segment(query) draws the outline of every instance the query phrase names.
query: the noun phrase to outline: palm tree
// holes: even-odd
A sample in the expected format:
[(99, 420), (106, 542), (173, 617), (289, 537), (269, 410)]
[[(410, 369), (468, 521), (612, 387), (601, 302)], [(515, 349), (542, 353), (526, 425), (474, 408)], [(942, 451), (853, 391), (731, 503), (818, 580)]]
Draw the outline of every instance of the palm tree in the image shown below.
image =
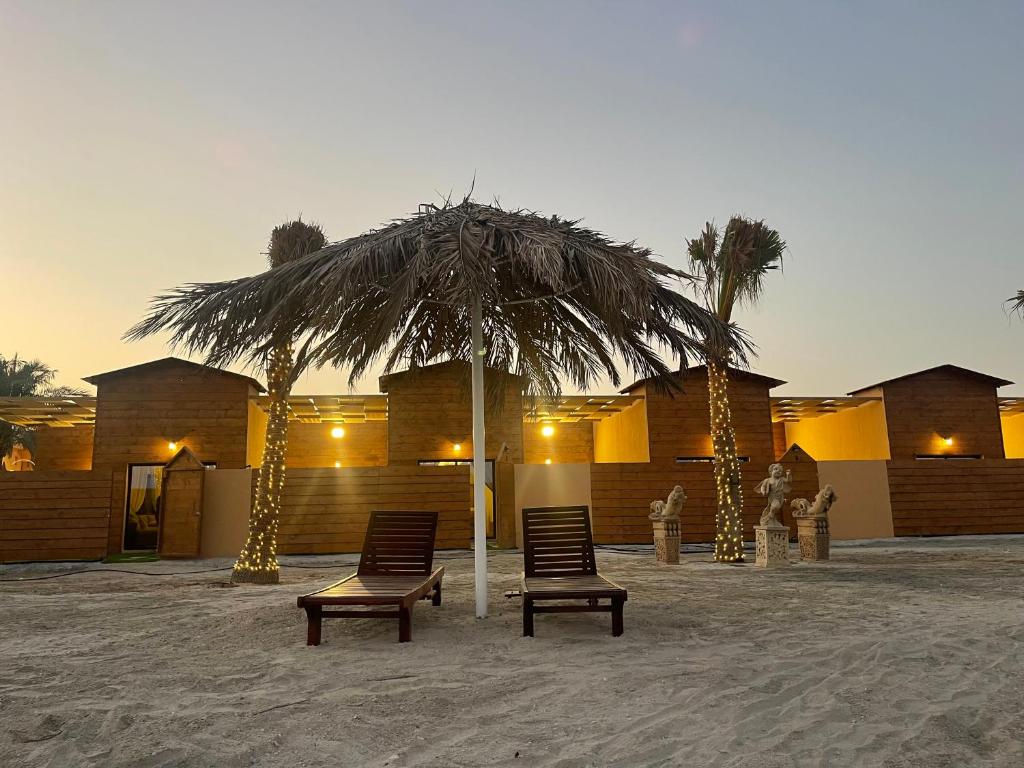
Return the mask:
[[(288, 396), (297, 374), (293, 361), (293, 330), (285, 312), (269, 336), (270, 346), (265, 367), (268, 387), (269, 411), (264, 447), (254, 503), (249, 519), (248, 537), (234, 566), (231, 578), (232, 582), (270, 584), (279, 582), (279, 568), (276, 558), (276, 537), (279, 520), (280, 501), (285, 479), (285, 460), (288, 432)], [(321, 249), (327, 242), (320, 225), (303, 223), (300, 219), (276, 227), (271, 234), (267, 258), (272, 270)]]
[[(763, 293), (763, 281), (769, 272), (780, 268), (786, 245), (778, 233), (760, 222), (734, 215), (721, 235), (713, 223), (709, 222), (698, 238), (686, 242), (691, 268), (697, 276), (703, 278), (702, 289), (705, 306), (724, 323), (731, 323), (735, 306), (745, 303), (755, 304)], [(707, 363), (710, 409), (710, 428), (714, 452), (717, 501), (715, 559), (720, 562), (737, 562), (743, 560), (743, 532), (741, 475), (728, 400), (728, 366), (736, 361), (728, 348), (716, 346), (715, 341), (709, 338)]]
[(416, 367), (443, 360), (472, 361), (474, 419), (473, 440), (477, 615), (487, 615), (484, 508), (483, 366), (516, 372), (527, 394), (558, 395), (562, 376), (584, 390), (602, 373), (619, 384), (616, 355), (631, 369), (671, 387), (671, 370), (653, 347), (660, 346), (681, 362), (694, 355), (703, 358), (706, 343), (743, 359), (747, 348), (741, 334), (668, 285), (670, 281), (690, 281), (690, 276), (653, 260), (649, 250), (613, 241), (572, 221), (476, 203), (468, 198), (457, 204), (422, 205), (417, 213), (377, 230), (338, 243), (257, 276), (224, 282), (188, 285), (156, 298), (150, 314), (127, 334), (132, 339), (171, 329), (173, 344), (204, 354), (212, 365), (258, 358), (274, 345), (274, 331), (287, 321), (296, 338), (306, 337), (296, 367), (332, 365), (349, 369), (351, 385), (380, 359), (386, 374), (401, 366)]
[[(9, 359), (0, 354), (0, 397), (50, 397), (55, 399), (85, 396), (85, 391), (78, 388), (52, 385), (58, 372), (39, 360), (21, 360), (16, 354)], [(0, 458), (7, 456), (20, 445), (31, 453), (35, 452), (36, 444), (35, 433), (32, 429), (0, 420)], [(0, 462), (0, 472), (4, 468)]]

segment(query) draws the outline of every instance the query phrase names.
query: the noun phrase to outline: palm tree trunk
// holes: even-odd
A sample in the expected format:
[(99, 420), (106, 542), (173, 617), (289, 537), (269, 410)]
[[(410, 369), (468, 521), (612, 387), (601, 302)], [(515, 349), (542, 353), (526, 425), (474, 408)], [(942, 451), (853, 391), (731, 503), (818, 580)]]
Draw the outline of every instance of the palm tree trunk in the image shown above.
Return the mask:
[(708, 361), (708, 372), (712, 444), (715, 457), (714, 465), (717, 497), (715, 560), (721, 562), (737, 562), (743, 560), (743, 532), (741, 475), (737, 454), (735, 434), (732, 424), (728, 396), (727, 367), (719, 361)]
[(267, 376), (269, 403), (269, 413), (263, 454), (254, 505), (249, 520), (249, 535), (232, 572), (231, 581), (237, 583), (275, 584), (279, 582), (279, 568), (276, 556), (276, 538), (279, 521), (281, 494), (285, 478), (285, 454), (287, 445), (288, 419), (287, 401), (289, 393), (292, 364), (292, 348), (289, 344), (274, 349), (270, 355)]

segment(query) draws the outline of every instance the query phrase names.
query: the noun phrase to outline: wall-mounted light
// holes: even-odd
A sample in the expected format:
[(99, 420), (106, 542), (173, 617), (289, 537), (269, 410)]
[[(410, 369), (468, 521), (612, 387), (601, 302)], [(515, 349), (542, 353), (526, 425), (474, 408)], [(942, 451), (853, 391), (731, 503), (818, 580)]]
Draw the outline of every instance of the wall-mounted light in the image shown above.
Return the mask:
[(457, 453), (461, 451), (463, 446), (459, 443), (454, 443), (453, 446), (453, 451)]
[(945, 437), (944, 436), (943, 441), (946, 446), (951, 446), (955, 443), (952, 437)]
[(341, 461), (335, 461), (334, 463), (334, 467), (336, 468), (340, 468), (342, 465)]
[(555, 430), (553, 426), (549, 424), (545, 424), (541, 430), (541, 434), (545, 437), (550, 437), (554, 435)]
[(550, 465), (552, 464), (552, 460), (549, 458), (545, 459), (545, 465)]
[(177, 443), (174, 441), (169, 441), (167, 445), (169, 451), (172, 452), (176, 451), (177, 447)]
[(337, 426), (332, 428), (330, 433), (332, 438), (337, 439), (343, 438), (345, 435), (345, 431), (343, 427)]

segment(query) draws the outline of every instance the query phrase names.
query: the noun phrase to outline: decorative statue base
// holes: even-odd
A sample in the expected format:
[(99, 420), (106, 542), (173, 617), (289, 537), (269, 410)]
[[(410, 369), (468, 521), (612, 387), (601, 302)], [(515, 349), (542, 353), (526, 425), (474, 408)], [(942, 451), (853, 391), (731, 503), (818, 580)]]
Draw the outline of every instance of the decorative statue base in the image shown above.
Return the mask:
[(796, 520), (801, 559), (807, 561), (826, 561), (830, 559), (830, 536), (828, 515), (831, 507), (838, 497), (831, 485), (826, 485), (819, 492), (812, 503), (804, 499), (793, 500), (793, 515)]
[(754, 526), (756, 541), (756, 554), (755, 565), (759, 567), (781, 567), (790, 565), (788, 553), (789, 527), (781, 525)]
[(668, 564), (678, 564), (680, 552), (680, 525), (678, 520), (665, 520), (663, 521), (653, 521), (654, 539), (656, 562)]
[(797, 518), (798, 539), (801, 559), (805, 561), (829, 561), (830, 543), (830, 538), (828, 520), (820, 518)]
[(656, 563), (679, 564), (680, 536), (680, 516), (686, 497), (682, 487), (677, 485), (673, 489), (666, 501), (656, 500), (652, 502), (650, 506), (651, 512), (649, 516), (652, 522), (655, 548)]

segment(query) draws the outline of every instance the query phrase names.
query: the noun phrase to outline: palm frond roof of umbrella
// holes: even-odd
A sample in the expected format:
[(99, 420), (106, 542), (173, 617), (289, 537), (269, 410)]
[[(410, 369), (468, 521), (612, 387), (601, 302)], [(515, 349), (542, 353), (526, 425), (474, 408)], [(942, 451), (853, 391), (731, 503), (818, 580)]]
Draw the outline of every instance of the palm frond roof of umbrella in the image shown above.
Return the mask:
[(300, 367), (330, 365), (348, 368), (353, 382), (381, 358), (384, 373), (446, 359), (471, 360), (469, 306), (478, 299), (482, 306), (487, 366), (521, 374), (531, 390), (545, 394), (558, 393), (562, 377), (583, 390), (601, 373), (619, 384), (616, 356), (641, 377), (655, 377), (673, 387), (672, 370), (659, 355), (659, 347), (684, 364), (689, 357), (701, 357), (709, 345), (730, 348), (737, 362), (744, 362), (749, 346), (744, 335), (680, 293), (673, 284), (693, 280), (688, 274), (655, 260), (649, 250), (631, 243), (617, 243), (573, 220), (481, 204), (468, 198), (457, 204), (421, 205), (416, 213), (381, 228), (340, 242), (256, 276), (221, 282), (188, 284), (154, 298), (150, 314), (126, 335), (131, 339), (170, 329), (174, 346), (205, 354), (209, 364), (223, 365), (240, 360), (251, 363), (261, 360), (282, 332), (305, 342), (297, 361)]

